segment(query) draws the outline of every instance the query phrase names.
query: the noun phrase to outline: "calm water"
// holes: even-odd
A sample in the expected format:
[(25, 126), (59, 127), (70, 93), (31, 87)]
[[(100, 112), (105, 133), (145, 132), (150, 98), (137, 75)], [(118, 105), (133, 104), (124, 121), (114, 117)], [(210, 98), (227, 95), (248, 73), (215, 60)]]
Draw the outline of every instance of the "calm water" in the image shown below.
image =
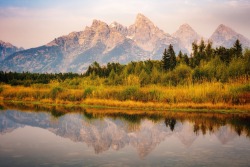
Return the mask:
[(57, 114), (54, 112), (32, 112), (13, 110), (0, 110), (0, 167), (27, 166), (144, 166), (210, 166), (250, 166), (250, 115), (234, 114), (215, 114), (175, 113), (171, 112), (166, 114), (158, 115), (136, 114), (132, 115), (119, 113), (113, 114), (93, 114), (87, 111), (75, 113), (64, 114)]

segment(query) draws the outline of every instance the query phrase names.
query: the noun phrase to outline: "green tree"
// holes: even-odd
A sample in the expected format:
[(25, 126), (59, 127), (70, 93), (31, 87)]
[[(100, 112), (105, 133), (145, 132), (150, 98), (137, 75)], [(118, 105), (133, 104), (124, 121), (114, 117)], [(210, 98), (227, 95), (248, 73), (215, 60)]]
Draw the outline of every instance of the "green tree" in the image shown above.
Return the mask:
[(172, 45), (170, 43), (170, 45), (168, 50), (170, 54), (170, 69), (173, 70), (176, 66), (177, 62), (176, 61), (176, 56)]
[(162, 63), (163, 68), (165, 71), (169, 70), (173, 70), (175, 68), (177, 61), (176, 63), (176, 58), (174, 50), (172, 45), (170, 43), (168, 50), (165, 49), (163, 54)]
[(144, 71), (146, 70), (142, 70), (139, 76), (141, 86), (144, 86), (150, 83), (150, 76)]
[(170, 54), (166, 49), (166, 47), (163, 53), (162, 62), (162, 66), (163, 70), (167, 71), (168, 70), (170, 69)]
[(237, 39), (234, 44), (233, 49), (234, 55), (237, 57), (242, 57), (242, 45), (238, 39)]
[(159, 76), (161, 76), (159, 71), (158, 71), (156, 67), (153, 67), (151, 74), (151, 83), (152, 83), (156, 84), (160, 82), (161, 77)]
[(177, 64), (178, 64), (182, 63), (183, 59), (183, 55), (182, 51), (179, 51), (178, 55), (176, 61), (177, 59)]
[(215, 53), (217, 57), (218, 55), (220, 59), (224, 62), (229, 63), (232, 58), (231, 54), (232, 55), (230, 52), (230, 49), (228, 49), (222, 46), (218, 47), (220, 48), (216, 48)]
[(207, 61), (213, 58), (214, 57), (213, 52), (214, 54), (214, 51), (212, 47), (212, 42), (210, 41), (209, 40), (207, 46), (206, 44), (205, 53), (205, 57), (207, 58), (205, 58)]
[(183, 57), (183, 62), (187, 65), (191, 64), (189, 63), (189, 59), (186, 53), (185, 53)]
[(250, 74), (250, 50), (248, 49), (246, 49), (244, 53), (244, 61), (245, 73), (248, 77)]

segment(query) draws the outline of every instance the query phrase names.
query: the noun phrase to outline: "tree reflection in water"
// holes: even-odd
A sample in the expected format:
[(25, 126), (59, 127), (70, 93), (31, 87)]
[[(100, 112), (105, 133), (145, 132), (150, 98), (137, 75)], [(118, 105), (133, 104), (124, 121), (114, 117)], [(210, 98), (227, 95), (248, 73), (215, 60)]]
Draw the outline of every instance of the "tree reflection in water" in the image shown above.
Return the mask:
[(139, 128), (141, 121), (146, 119), (156, 122), (164, 121), (166, 126), (172, 131), (174, 131), (176, 123), (179, 122), (183, 123), (183, 122), (187, 121), (193, 124), (193, 132), (197, 135), (201, 134), (205, 135), (208, 133), (215, 133), (221, 127), (227, 125), (239, 135), (245, 134), (248, 137), (250, 137), (250, 114), (246, 113), (227, 113), (205, 112), (188, 112), (158, 111), (144, 111), (146, 112), (138, 111), (126, 111), (111, 109), (87, 109), (79, 107), (55, 106), (44, 106), (35, 104), (31, 104), (15, 103), (17, 104), (9, 103), (3, 103), (0, 107), (3, 111), (5, 108), (9, 108), (27, 111), (27, 110), (38, 111), (42, 111), (49, 112), (54, 118), (58, 119), (68, 113), (82, 113), (85, 119), (89, 120), (89, 121), (98, 119), (109, 118), (123, 120), (128, 123), (130, 130), (135, 130)]

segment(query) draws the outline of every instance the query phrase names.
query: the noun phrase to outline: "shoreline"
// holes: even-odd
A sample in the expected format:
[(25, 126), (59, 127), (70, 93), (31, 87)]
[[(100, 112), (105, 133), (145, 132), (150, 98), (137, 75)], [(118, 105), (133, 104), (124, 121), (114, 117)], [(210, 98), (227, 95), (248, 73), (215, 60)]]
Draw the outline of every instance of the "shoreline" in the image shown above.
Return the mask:
[(210, 103), (179, 103), (171, 104), (155, 102), (148, 102), (126, 101), (109, 100), (97, 99), (87, 99), (81, 102), (55, 101), (43, 101), (45, 100), (37, 101), (13, 100), (0, 100), (0, 105), (9, 107), (10, 104), (12, 106), (25, 105), (37, 106), (45, 108), (49, 108), (53, 107), (69, 109), (74, 108), (90, 109), (103, 110), (112, 110), (116, 112), (130, 113), (131, 110), (136, 113), (155, 112), (166, 112), (170, 111), (183, 112), (195, 112), (200, 113), (198, 112), (217, 113), (250, 113), (250, 104), (242, 105), (232, 105), (221, 103), (214, 104)]

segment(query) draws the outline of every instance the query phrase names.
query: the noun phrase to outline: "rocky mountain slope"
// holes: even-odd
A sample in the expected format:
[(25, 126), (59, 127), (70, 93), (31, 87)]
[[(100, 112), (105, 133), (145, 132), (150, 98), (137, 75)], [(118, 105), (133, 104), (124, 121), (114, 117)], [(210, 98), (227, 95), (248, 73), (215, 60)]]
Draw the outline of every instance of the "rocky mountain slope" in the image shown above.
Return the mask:
[(2, 61), (10, 55), (16, 52), (23, 50), (23, 48), (19, 48), (11, 44), (0, 40), (0, 62)]
[[(18, 51), (8, 56), (4, 53), (3, 60), (0, 64), (0, 70), (5, 71), (14, 71), (21, 72), (25, 71), (45, 73), (48, 72), (74, 72), (81, 73), (85, 71), (92, 62), (96, 61), (101, 64), (105, 64), (109, 62), (118, 62), (123, 64), (132, 61), (137, 61), (151, 59), (161, 59), (163, 50), (172, 44), (177, 54), (180, 50), (184, 53), (190, 53), (192, 48), (192, 42), (201, 40), (201, 36), (198, 34), (187, 24), (182, 25), (174, 34), (170, 35), (154, 25), (154, 23), (142, 14), (138, 14), (134, 22), (131, 26), (127, 27), (115, 22), (109, 25), (104, 22), (95, 19), (90, 27), (87, 26), (83, 31), (73, 32), (67, 35), (56, 38), (47, 44), (39, 47), (21, 51)], [(222, 45), (230, 48), (237, 38), (242, 42), (244, 47), (250, 47), (250, 41), (246, 38), (225, 26), (221, 25), (209, 39), (214, 42), (215, 46)]]
[(232, 29), (222, 24), (218, 26), (218, 27), (209, 39), (209, 40), (213, 42), (213, 45), (214, 47), (223, 46), (227, 48), (233, 47), (232, 46), (238, 38), (244, 48), (249, 48), (250, 46), (250, 40), (245, 37), (242, 35), (236, 32)]
[(178, 39), (184, 48), (185, 47), (188, 51), (190, 54), (192, 51), (192, 43), (196, 41), (199, 42), (202, 38), (191, 26), (187, 24), (184, 24), (179, 27), (179, 28), (176, 32), (172, 34), (172, 36)]

